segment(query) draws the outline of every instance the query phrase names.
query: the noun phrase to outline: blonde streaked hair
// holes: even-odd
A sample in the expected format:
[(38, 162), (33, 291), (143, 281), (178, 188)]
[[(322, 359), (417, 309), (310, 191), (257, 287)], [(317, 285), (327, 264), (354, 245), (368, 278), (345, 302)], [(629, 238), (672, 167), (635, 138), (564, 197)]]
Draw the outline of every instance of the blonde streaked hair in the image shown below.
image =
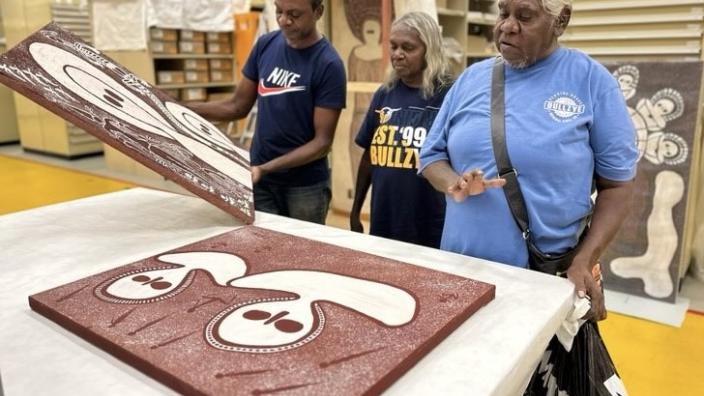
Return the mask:
[[(450, 84), (453, 79), (449, 71), (449, 63), (443, 51), (442, 38), (440, 28), (435, 20), (429, 14), (422, 12), (409, 12), (401, 16), (394, 21), (391, 27), (392, 31), (397, 28), (403, 27), (411, 29), (417, 33), (421, 41), (425, 47), (425, 66), (422, 72), (422, 77), (421, 94), (426, 99), (432, 97), (440, 87)], [(392, 68), (384, 84), (387, 90), (395, 86), (399, 79), (397, 74)]]
[(543, 6), (548, 13), (557, 18), (565, 7), (572, 9), (572, 0), (542, 0)]

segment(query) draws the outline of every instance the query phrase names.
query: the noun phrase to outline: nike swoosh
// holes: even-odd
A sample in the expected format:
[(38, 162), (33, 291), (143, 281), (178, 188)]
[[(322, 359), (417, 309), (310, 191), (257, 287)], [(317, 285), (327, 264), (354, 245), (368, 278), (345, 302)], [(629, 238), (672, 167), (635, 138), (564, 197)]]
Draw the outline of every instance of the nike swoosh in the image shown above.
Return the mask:
[(306, 87), (304, 86), (282, 87), (267, 87), (263, 85), (263, 80), (259, 80), (258, 93), (261, 96), (267, 96), (278, 95), (293, 92), (304, 91)]

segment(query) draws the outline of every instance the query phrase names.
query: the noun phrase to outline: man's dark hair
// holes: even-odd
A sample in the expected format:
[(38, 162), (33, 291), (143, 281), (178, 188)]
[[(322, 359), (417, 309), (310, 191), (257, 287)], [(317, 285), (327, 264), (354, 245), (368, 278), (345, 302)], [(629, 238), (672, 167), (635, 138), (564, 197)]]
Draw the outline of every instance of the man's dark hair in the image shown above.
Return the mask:
[(311, 4), (313, 9), (314, 10), (318, 9), (322, 4), (323, 0), (311, 0)]

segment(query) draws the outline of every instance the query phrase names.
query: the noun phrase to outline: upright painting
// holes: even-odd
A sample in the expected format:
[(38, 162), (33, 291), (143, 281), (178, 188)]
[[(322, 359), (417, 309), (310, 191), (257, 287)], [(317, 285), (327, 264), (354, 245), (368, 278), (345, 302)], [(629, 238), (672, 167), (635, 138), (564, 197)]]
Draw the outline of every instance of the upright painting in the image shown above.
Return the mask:
[(679, 281), (680, 268), (687, 258), (686, 249), (690, 231), (696, 181), (692, 176), (696, 170), (699, 146), (699, 117), (702, 63), (697, 61), (687, 62), (634, 62), (606, 65), (618, 82), (627, 104), (635, 129), (635, 138), (639, 156), (634, 195), (629, 214), (617, 236), (603, 256), (603, 266), (609, 289), (670, 302), (675, 302)]
[(249, 153), (231, 142), (229, 138), (207, 121), (102, 53), (54, 23), (50, 23), (18, 44), (0, 57), (0, 81), (27, 97), (197, 195), (247, 223), (253, 222), (254, 211)]
[(333, 208), (346, 212), (351, 208), (356, 175), (363, 150), (355, 144), (354, 140), (368, 109), (373, 93), (364, 84), (362, 89), (356, 83), (382, 82), (385, 74), (381, 40), (381, 2), (374, 0), (333, 0), (331, 10), (332, 25), (336, 27), (332, 34), (332, 42), (345, 63), (349, 85), (347, 103), (347, 108), (341, 116), (336, 133), (332, 156), (333, 182)]

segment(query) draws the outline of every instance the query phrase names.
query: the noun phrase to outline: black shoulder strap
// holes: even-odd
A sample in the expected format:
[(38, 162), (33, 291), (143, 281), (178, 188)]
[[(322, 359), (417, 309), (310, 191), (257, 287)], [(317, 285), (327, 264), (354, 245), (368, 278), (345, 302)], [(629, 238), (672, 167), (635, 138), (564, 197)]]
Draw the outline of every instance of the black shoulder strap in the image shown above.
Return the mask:
[(512, 165), (508, 153), (506, 144), (505, 123), (505, 92), (504, 63), (502, 57), (497, 57), (492, 70), (491, 107), (491, 118), (492, 140), (494, 154), (499, 176), (507, 181), (503, 188), (507, 201), (512, 213), (513, 217), (523, 234), (523, 239), (528, 239), (530, 235), (527, 210), (523, 196), (518, 183), (518, 172)]

